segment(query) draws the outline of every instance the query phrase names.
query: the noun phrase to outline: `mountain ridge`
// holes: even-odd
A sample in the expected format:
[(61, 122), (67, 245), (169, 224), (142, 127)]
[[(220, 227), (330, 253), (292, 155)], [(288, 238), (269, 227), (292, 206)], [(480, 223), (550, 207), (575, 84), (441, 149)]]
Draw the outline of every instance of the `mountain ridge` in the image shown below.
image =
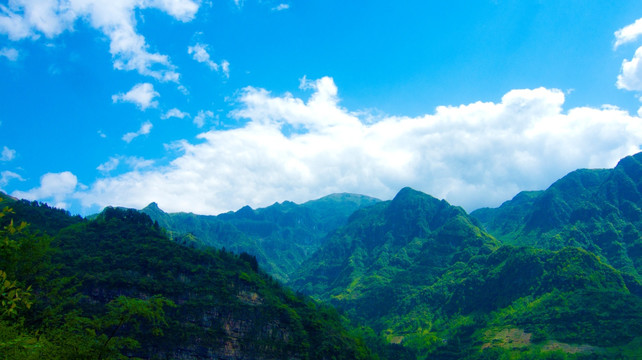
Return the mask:
[(180, 241), (198, 246), (212, 246), (218, 248), (223, 248), (236, 253), (246, 252), (255, 255), (265, 270), (281, 281), (287, 281), (290, 275), (301, 262), (317, 249), (326, 234), (334, 230), (345, 223), (350, 215), (357, 209), (378, 203), (380, 200), (368, 196), (348, 193), (334, 193), (299, 205), (289, 201), (273, 204), (265, 208), (253, 209), (247, 205), (234, 212), (229, 212), (217, 215), (199, 215), (191, 213), (165, 213), (156, 203), (152, 203), (141, 210), (169, 231), (171, 235), (180, 239)]

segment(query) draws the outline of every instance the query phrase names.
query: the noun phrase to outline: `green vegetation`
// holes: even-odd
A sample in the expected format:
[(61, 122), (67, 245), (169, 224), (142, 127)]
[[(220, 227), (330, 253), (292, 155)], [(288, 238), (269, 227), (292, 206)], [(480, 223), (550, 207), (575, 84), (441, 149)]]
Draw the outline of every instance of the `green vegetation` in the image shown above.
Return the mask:
[[(417, 359), (639, 359), (642, 345), (642, 153), (624, 159), (612, 170), (576, 170), (543, 191), (523, 192), (496, 209), (480, 209), (469, 215), (462, 209), (409, 188), (402, 189), (393, 200), (384, 202), (356, 195), (338, 194), (300, 205), (288, 202), (256, 210), (247, 207), (223, 215), (166, 214), (153, 203), (142, 211), (109, 207), (88, 221), (42, 204), (4, 197), (8, 207), (0, 215), (0, 359), (73, 358), (84, 359), (139, 358), (376, 359), (412, 360)], [(281, 285), (286, 279), (296, 292)]]
[[(139, 357), (144, 358), (197, 358), (216, 357), (239, 358), (250, 356), (258, 358), (337, 359), (365, 359), (374, 357), (363, 343), (345, 327), (343, 320), (335, 310), (287, 290), (266, 274), (259, 272), (256, 258), (248, 254), (235, 255), (225, 251), (212, 249), (199, 250), (180, 245), (168, 239), (163, 229), (146, 215), (134, 210), (107, 208), (92, 220), (75, 222), (52, 236), (31, 234), (27, 225), (15, 226), (21, 215), (5, 210), (3, 217), (14, 219), (3, 229), (0, 266), (2, 281), (0, 331), (0, 358), (13, 359), (59, 358), (98, 359)], [(43, 216), (59, 216), (56, 211), (40, 207)]]
[(512, 200), (505, 203), (497, 209), (481, 209), (470, 214), (478, 218), (489, 232), (506, 243), (533, 246), (540, 248), (556, 250), (567, 246), (580, 247), (596, 254), (604, 261), (616, 268), (638, 279), (642, 273), (642, 153), (622, 159), (614, 169), (590, 170), (583, 169), (572, 172), (552, 185), (545, 191), (519, 194)]
[(334, 194), (299, 205), (291, 202), (276, 203), (268, 207), (255, 210), (247, 206), (237, 211), (214, 216), (206, 216), (189, 213), (178, 213), (170, 214), (163, 212), (154, 202), (142, 210), (166, 229), (178, 242), (197, 247), (207, 246), (226, 249), (237, 254), (245, 252), (256, 256), (264, 270), (279, 280), (286, 281), (305, 259), (318, 249), (327, 234), (345, 224), (349, 216), (357, 209), (375, 204), (378, 200), (367, 196), (351, 194)]
[[(503, 246), (481, 228), (478, 221), (468, 216), (463, 210), (406, 187), (392, 200), (355, 212), (347, 225), (333, 234), (325, 245), (306, 262), (291, 283), (293, 287), (336, 305), (390, 342), (411, 351), (418, 359), (523, 359), (614, 358), (631, 351), (642, 334), (642, 297), (630, 290), (639, 288), (639, 282), (627, 273), (617, 270), (589, 251), (576, 247), (563, 247), (555, 251), (532, 247)], [(538, 193), (522, 194), (523, 203), (531, 203)]]

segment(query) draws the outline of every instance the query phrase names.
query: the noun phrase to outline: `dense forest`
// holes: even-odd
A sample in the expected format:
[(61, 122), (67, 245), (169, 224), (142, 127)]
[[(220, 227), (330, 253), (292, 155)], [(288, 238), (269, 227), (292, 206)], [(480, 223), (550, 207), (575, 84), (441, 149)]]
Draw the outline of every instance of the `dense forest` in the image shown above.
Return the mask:
[(0, 354), (7, 359), (57, 358), (102, 359), (114, 358), (253, 359), (641, 359), (642, 345), (642, 153), (622, 159), (614, 169), (576, 170), (544, 190), (523, 192), (496, 208), (471, 212), (407, 187), (388, 202), (359, 195), (336, 194), (300, 205), (287, 202), (260, 209), (245, 208), (213, 217), (185, 213), (168, 214), (152, 203), (142, 211), (110, 207), (87, 219), (38, 203), (3, 196), (0, 237)]
[(134, 210), (108, 208), (91, 220), (83, 220), (42, 204), (14, 201), (5, 196), (0, 251), (1, 286), (0, 353), (4, 359), (102, 359), (138, 357), (142, 358), (301, 359), (365, 359), (373, 357), (360, 338), (346, 327), (347, 322), (334, 309), (288, 290), (267, 274), (259, 270), (256, 258), (246, 253), (236, 254), (212, 248), (198, 249), (183, 246), (169, 239), (163, 229), (146, 215)]

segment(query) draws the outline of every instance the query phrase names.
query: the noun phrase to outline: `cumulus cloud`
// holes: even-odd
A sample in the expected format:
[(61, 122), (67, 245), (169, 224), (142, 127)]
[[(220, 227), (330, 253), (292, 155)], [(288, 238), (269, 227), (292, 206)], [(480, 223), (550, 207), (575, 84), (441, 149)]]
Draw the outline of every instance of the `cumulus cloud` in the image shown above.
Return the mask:
[(2, 152), (0, 154), (0, 161), (10, 161), (14, 159), (16, 154), (16, 151), (7, 147), (8, 146), (3, 146)]
[(622, 64), (621, 72), (618, 76), (617, 83), (617, 87), (621, 89), (629, 90), (634, 91), (638, 91), (642, 90), (642, 46), (635, 51), (634, 57), (629, 60), (625, 59)]
[(388, 199), (404, 186), (410, 186), (471, 210), (481, 206), (495, 206), (515, 195), (519, 190), (542, 189), (573, 169), (612, 167), (622, 157), (637, 152), (642, 141), (642, 120), (610, 105), (600, 109), (581, 107), (564, 111), (565, 94), (559, 90), (542, 88), (509, 91), (499, 102), (478, 102), (456, 106), (440, 106), (432, 113), (416, 117), (388, 116), (371, 123), (339, 105), (338, 90), (332, 79), (327, 77), (306, 83), (313, 93), (305, 100), (287, 94), (276, 97), (267, 90), (250, 87), (243, 89), (239, 99), (241, 106), (232, 116), (248, 120), (243, 127), (226, 130), (212, 130), (200, 134), (198, 143), (182, 141), (175, 146), (182, 152), (169, 165), (130, 171), (115, 177), (99, 179), (88, 189), (77, 194), (84, 206), (120, 205), (140, 208), (155, 200), (167, 211), (188, 211), (211, 214), (237, 209), (247, 204), (257, 207), (285, 200), (304, 201), (335, 192), (355, 192)]
[(136, 104), (141, 110), (145, 110), (150, 107), (154, 108), (158, 106), (158, 102), (153, 99), (158, 97), (159, 93), (155, 91), (153, 85), (150, 83), (139, 83), (126, 93), (121, 93), (112, 95), (112, 100), (114, 103), (119, 102), (130, 102)]
[(214, 113), (212, 111), (208, 110), (200, 110), (198, 114), (194, 118), (193, 122), (197, 125), (197, 127), (201, 128), (204, 126), (205, 122), (208, 118), (212, 118), (214, 117)]
[(64, 208), (68, 208), (68, 203), (64, 200), (72, 196), (78, 185), (77, 177), (69, 171), (59, 173), (48, 173), (42, 176), (40, 180), (40, 186), (27, 191), (13, 191), (12, 196), (29, 200), (35, 200), (52, 202), (55, 207)]
[(160, 117), (163, 119), (168, 119), (173, 117), (182, 119), (191, 116), (187, 113), (180, 110), (176, 108), (172, 108)]
[(8, 59), (10, 61), (15, 61), (18, 59), (18, 55), (19, 55), (18, 51), (14, 48), (3, 47), (0, 51), (0, 57), (4, 57)]
[(223, 60), (220, 65), (217, 63), (211, 60), (209, 53), (207, 51), (207, 45), (198, 43), (193, 46), (188, 46), (188, 54), (192, 55), (194, 60), (207, 65), (210, 69), (218, 72), (220, 70), (227, 77), (229, 77), (229, 63), (227, 60)]
[(185, 22), (192, 20), (199, 8), (199, 1), (189, 0), (149, 0), (145, 1), (133, 0), (108, 1), (100, 0), (12, 0), (6, 5), (0, 5), (0, 34), (5, 34), (13, 41), (29, 38), (36, 39), (43, 35), (48, 38), (53, 38), (68, 30), (72, 29), (75, 22), (79, 20), (84, 21), (94, 28), (102, 32), (110, 41), (110, 52), (114, 61), (114, 68), (122, 70), (134, 70), (143, 75), (152, 77), (161, 81), (178, 81), (179, 75), (167, 56), (159, 53), (149, 52), (149, 47), (144, 37), (136, 31), (136, 10), (149, 9), (156, 9), (166, 13), (178, 20)]
[[(621, 70), (616, 83), (618, 88), (627, 90), (636, 91), (642, 90), (642, 47), (638, 47), (634, 55), (631, 59), (624, 59), (622, 63)], [(623, 44), (635, 41), (642, 35), (642, 19), (638, 19), (636, 22), (621, 29), (615, 32), (615, 48)]]
[(617, 49), (621, 45), (632, 42), (636, 41), (642, 34), (642, 19), (637, 19), (634, 23), (624, 27), (624, 28), (618, 30), (614, 33), (615, 39), (614, 48)]
[(148, 134), (150, 133), (153, 126), (151, 122), (147, 121), (147, 122), (143, 123), (138, 131), (126, 133), (122, 138), (125, 142), (129, 143), (134, 139), (139, 136)]

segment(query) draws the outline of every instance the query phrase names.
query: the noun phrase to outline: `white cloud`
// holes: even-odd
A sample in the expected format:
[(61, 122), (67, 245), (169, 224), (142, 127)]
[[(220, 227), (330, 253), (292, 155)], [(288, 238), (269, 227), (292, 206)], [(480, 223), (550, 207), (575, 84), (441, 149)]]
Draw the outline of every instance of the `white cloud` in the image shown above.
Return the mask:
[(185, 95), (189, 95), (189, 91), (185, 86), (181, 85), (180, 84), (177, 88), (179, 91)]
[(617, 88), (634, 91), (638, 91), (642, 90), (642, 46), (636, 50), (636, 51), (632, 59), (629, 60), (625, 59), (622, 64), (621, 72), (618, 76), (617, 84)]
[(147, 122), (143, 123), (140, 128), (137, 132), (133, 132), (127, 133), (121, 138), (126, 142), (129, 143), (135, 138), (139, 136), (148, 134), (150, 133), (153, 126), (151, 122)]
[(42, 176), (40, 180), (40, 186), (25, 192), (21, 191), (13, 191), (12, 196), (29, 200), (52, 201), (53, 205), (60, 208), (67, 208), (68, 204), (64, 200), (72, 196), (78, 185), (77, 177), (70, 172), (66, 171), (59, 173), (48, 173)]
[(139, 83), (126, 93), (120, 93), (112, 96), (112, 101), (115, 103), (120, 101), (125, 102), (130, 102), (136, 104), (141, 110), (145, 110), (150, 107), (154, 108), (158, 106), (158, 102), (153, 99), (159, 95), (159, 93), (155, 91), (151, 83)]
[(277, 6), (271, 9), (275, 11), (280, 11), (289, 9), (290, 5), (285, 3), (282, 3)]
[(15, 179), (20, 181), (24, 181), (24, 180), (19, 174), (9, 171), (2, 171), (0, 174), (0, 189), (8, 184), (11, 180)]
[(223, 60), (221, 63), (221, 70), (226, 78), (229, 78), (229, 68), (230, 64), (227, 60)]
[(192, 55), (195, 60), (201, 63), (205, 63), (207, 65), (213, 70), (218, 71), (219, 65), (211, 60), (208, 52), (207, 51), (207, 45), (197, 44), (196, 45), (188, 47), (188, 54)]
[(132, 169), (137, 170), (146, 168), (150, 167), (154, 164), (154, 160), (149, 160), (139, 157), (132, 156), (130, 157), (125, 158), (125, 161)]
[[(638, 47), (634, 55), (630, 60), (624, 59), (622, 63), (621, 70), (616, 83), (618, 88), (627, 90), (636, 91), (642, 90), (642, 47)], [(623, 44), (635, 41), (642, 35), (642, 19), (638, 19), (636, 22), (621, 29), (615, 32), (615, 48)]]
[(243, 106), (231, 116), (250, 120), (242, 127), (229, 130), (213, 130), (200, 134), (198, 143), (183, 141), (176, 144), (182, 153), (167, 166), (133, 170), (115, 177), (99, 179), (87, 190), (77, 194), (84, 207), (118, 205), (140, 208), (155, 200), (166, 211), (191, 211), (208, 215), (236, 209), (248, 204), (254, 207), (266, 206), (276, 201), (290, 200), (301, 202), (335, 192), (354, 192), (390, 199), (402, 186), (410, 186), (471, 210), (481, 206), (495, 206), (515, 195), (520, 190), (543, 189), (568, 172), (578, 168), (613, 167), (621, 157), (637, 152), (642, 141), (642, 120), (614, 107), (563, 109), (565, 98), (563, 91), (541, 88), (509, 91), (500, 102), (478, 102), (456, 106), (440, 106), (433, 113), (417, 117), (389, 116), (370, 123), (338, 105), (338, 91), (332, 79), (328, 77), (306, 83), (314, 89), (307, 102), (289, 94), (274, 96), (265, 90), (247, 87), (238, 99)]
[(183, 22), (191, 21), (199, 8), (199, 2), (192, 0), (123, 0), (115, 1), (93, 0), (10, 0), (8, 6), (0, 5), (0, 34), (5, 34), (13, 41), (29, 38), (36, 39), (43, 35), (51, 39), (72, 28), (76, 21), (82, 20), (108, 37), (110, 41), (110, 52), (114, 60), (114, 68), (124, 70), (134, 70), (145, 76), (150, 76), (161, 81), (178, 81), (179, 75), (166, 55), (149, 52), (145, 38), (136, 31), (135, 10), (150, 9), (157, 9)]
[(4, 146), (0, 155), (0, 161), (10, 161), (14, 159), (16, 154), (16, 151), (12, 149), (10, 149), (6, 146)]
[(124, 161), (131, 169), (136, 170), (147, 168), (154, 164), (154, 160), (149, 160), (139, 157), (132, 156), (128, 157), (120, 156), (114, 156), (116, 157), (111, 157), (108, 161), (98, 166), (97, 169), (106, 175), (117, 168)]
[(18, 51), (14, 48), (3, 47), (0, 51), (0, 57), (4, 57), (8, 59), (10, 61), (15, 61), (17, 60), (19, 55)]
[(642, 34), (642, 19), (637, 19), (634, 23), (624, 27), (624, 28), (618, 30), (614, 33), (615, 37), (614, 49), (616, 49), (621, 45), (632, 42), (636, 41)]
[(172, 117), (174, 117), (182, 119), (191, 116), (187, 113), (180, 110), (176, 108), (172, 108), (160, 117), (163, 119), (168, 119)]
[(207, 51), (207, 45), (198, 43), (193, 46), (188, 46), (188, 54), (192, 55), (194, 60), (205, 64), (212, 70), (217, 71), (221, 70), (225, 76), (229, 78), (229, 63), (227, 60), (223, 60), (220, 65), (217, 63), (211, 60), (209, 53)]
[(212, 111), (208, 110), (204, 111), (200, 110), (198, 114), (195, 117), (193, 121), (197, 126), (197, 127), (201, 128), (204, 126), (205, 122), (208, 118), (212, 118), (214, 117), (214, 113)]
[(108, 161), (102, 164), (100, 164), (96, 169), (103, 173), (107, 174), (117, 168), (120, 162), (120, 160), (119, 159), (115, 157), (111, 157)]

